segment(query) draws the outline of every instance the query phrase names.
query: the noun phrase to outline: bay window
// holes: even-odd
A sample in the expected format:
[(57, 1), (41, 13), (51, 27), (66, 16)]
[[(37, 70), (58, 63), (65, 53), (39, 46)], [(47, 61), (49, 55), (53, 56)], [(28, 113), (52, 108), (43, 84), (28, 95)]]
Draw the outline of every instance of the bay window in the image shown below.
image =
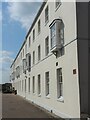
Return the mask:
[(50, 31), (51, 35), (50, 33), (51, 41), (51, 51), (54, 52), (52, 51), (57, 51), (61, 48), (63, 47), (64, 43), (64, 27), (63, 23), (61, 19), (57, 19), (53, 20), (54, 21), (50, 24), (49, 28), (50, 26)]

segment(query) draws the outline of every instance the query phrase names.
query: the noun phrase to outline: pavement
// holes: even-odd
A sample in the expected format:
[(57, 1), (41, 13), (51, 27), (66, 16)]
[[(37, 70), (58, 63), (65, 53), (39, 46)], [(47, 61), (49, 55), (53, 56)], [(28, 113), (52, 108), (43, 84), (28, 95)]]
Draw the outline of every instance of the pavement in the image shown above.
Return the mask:
[(51, 114), (42, 109), (41, 109), (33, 104), (27, 101), (23, 98), (17, 95), (11, 94), (2, 94), (2, 118), (54, 118)]

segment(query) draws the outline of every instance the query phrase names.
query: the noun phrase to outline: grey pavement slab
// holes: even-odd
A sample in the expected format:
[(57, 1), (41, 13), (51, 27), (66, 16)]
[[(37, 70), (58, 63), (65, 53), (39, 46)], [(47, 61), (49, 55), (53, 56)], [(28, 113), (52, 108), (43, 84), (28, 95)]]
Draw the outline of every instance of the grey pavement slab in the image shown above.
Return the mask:
[(32, 104), (21, 97), (13, 94), (3, 94), (2, 97), (2, 118), (52, 118), (52, 116), (47, 112), (46, 112)]

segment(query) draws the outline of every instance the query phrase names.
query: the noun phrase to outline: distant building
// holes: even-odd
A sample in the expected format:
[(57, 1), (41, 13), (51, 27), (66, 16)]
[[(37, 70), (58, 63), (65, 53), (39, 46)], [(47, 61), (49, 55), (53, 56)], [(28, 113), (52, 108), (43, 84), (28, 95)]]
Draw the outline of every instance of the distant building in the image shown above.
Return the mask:
[(90, 96), (88, 92), (90, 90), (89, 83), (90, 77), (89, 73), (90, 65), (89, 63), (90, 59), (90, 36), (89, 32), (90, 28), (89, 23), (90, 19), (89, 18), (90, 5), (87, 1), (87, 3), (79, 2), (50, 2), (46, 1), (48, 2), (43, 2), (40, 9), (37, 14), (25, 38), (25, 40), (23, 44), (14, 61), (11, 66), (11, 80), (13, 81), (13, 85), (17, 91), (18, 95), (22, 96), (31, 101), (41, 106), (50, 111), (63, 118), (79, 118), (82, 116), (86, 117), (84, 116), (90, 115)]

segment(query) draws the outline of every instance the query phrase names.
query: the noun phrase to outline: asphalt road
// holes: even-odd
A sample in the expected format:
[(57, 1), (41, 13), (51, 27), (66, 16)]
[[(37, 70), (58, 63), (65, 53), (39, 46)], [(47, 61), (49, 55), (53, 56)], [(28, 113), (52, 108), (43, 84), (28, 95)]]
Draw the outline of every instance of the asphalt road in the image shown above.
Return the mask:
[(38, 107), (27, 101), (21, 97), (17, 95), (11, 94), (3, 94), (2, 97), (2, 118), (52, 118), (51, 114), (50, 114), (47, 112), (43, 110)]

